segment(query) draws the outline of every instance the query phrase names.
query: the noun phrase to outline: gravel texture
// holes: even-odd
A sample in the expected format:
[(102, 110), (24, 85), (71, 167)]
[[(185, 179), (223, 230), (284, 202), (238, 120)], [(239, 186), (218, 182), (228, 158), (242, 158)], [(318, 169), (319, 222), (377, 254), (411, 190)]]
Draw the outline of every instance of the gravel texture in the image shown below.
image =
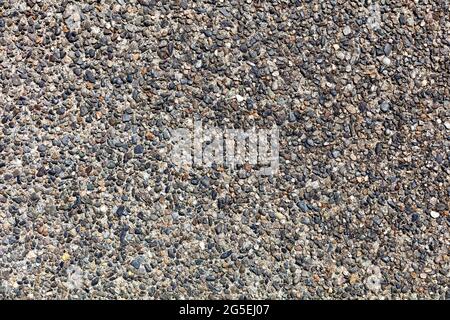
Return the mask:
[[(122, 0), (112, 1), (0, 0), (0, 299), (180, 299), (184, 298), (363, 299), (449, 299), (450, 107), (450, 37), (449, 2), (445, 0), (361, 1), (188, 1)], [(257, 176), (248, 165), (233, 172), (221, 166), (182, 168), (173, 165), (169, 156), (171, 129), (182, 127), (186, 119), (196, 119), (206, 125), (239, 128), (278, 126), (280, 134), (280, 170), (274, 176)]]

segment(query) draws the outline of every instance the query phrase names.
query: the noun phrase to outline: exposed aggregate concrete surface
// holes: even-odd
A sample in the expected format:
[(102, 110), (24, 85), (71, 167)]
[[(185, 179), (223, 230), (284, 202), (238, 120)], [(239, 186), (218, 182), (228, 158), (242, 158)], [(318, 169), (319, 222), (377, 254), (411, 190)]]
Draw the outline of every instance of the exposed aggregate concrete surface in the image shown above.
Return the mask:
[[(449, 299), (450, 107), (450, 8), (448, 0), (312, 1), (204, 1), (108, 0), (102, 1), (0, 0), (0, 299), (361, 299)], [(199, 121), (205, 126), (242, 129), (279, 127), (279, 172), (269, 176), (258, 175), (248, 163), (231, 170), (225, 165), (182, 167), (174, 165), (169, 153), (173, 147), (170, 130), (187, 126), (188, 120)]]

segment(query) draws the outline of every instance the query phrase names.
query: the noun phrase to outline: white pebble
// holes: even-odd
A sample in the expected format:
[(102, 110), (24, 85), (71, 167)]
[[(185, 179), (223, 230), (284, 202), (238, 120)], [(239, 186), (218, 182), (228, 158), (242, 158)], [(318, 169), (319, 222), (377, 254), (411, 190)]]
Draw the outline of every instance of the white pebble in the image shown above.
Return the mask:
[(431, 211), (430, 214), (432, 218), (436, 219), (441, 215), (439, 213), (435, 211)]
[(240, 95), (237, 95), (235, 96), (237, 101), (240, 102), (244, 101), (244, 97)]
[(350, 34), (351, 32), (351, 28), (349, 26), (345, 26), (343, 30), (343, 34), (346, 36)]

